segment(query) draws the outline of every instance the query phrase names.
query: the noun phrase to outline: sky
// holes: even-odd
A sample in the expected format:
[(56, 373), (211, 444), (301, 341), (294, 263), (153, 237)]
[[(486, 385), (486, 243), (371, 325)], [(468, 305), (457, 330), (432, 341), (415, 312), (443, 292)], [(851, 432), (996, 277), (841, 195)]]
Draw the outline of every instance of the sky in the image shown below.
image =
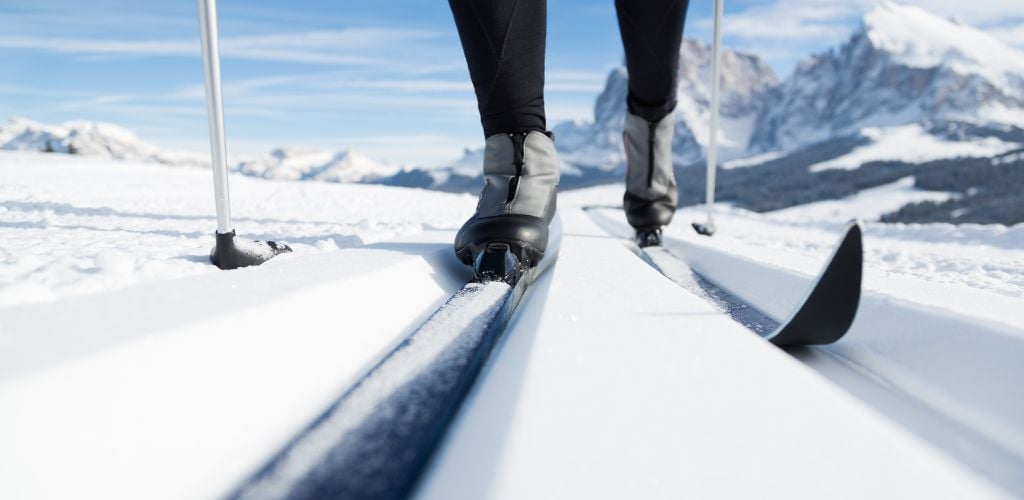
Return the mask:
[[(219, 0), (224, 97), (229, 154), (255, 154), (281, 146), (335, 149), (355, 148), (376, 158), (402, 164), (431, 165), (456, 158), (464, 148), (481, 144), (483, 140), (464, 57), (447, 3), (440, 0)], [(20, 116), (50, 124), (80, 119), (116, 123), (161, 146), (206, 152), (208, 145), (196, 1), (183, 0), (3, 0), (0, 9), (0, 116)], [(546, 93), (549, 126), (563, 120), (592, 117), (592, 105), (610, 69), (621, 63), (622, 53), (612, 0), (551, 0), (549, 6)], [(761, 55), (783, 79), (799, 60), (842, 43), (858, 26), (862, 14), (882, 0), (728, 0), (725, 8), (724, 45)], [(1024, 49), (1024, 0), (923, 0), (908, 2), (982, 28), (1011, 44)], [(691, 1), (685, 35), (702, 40), (710, 40), (712, 1)]]

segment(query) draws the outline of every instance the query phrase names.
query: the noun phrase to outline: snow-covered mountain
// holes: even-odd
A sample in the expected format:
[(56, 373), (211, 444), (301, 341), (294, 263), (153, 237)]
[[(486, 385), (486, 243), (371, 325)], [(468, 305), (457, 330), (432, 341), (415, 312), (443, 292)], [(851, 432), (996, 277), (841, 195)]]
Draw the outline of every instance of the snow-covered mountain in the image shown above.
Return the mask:
[[(615, 169), (623, 164), (622, 141), (622, 127), (626, 112), (626, 99), (628, 91), (628, 74), (624, 65), (611, 70), (605, 88), (595, 103), (593, 121), (579, 121), (560, 124), (554, 130), (563, 158), (573, 164), (604, 169)], [(755, 119), (762, 112), (767, 92), (779, 84), (774, 73), (758, 56), (731, 50), (724, 50), (722, 64), (723, 94), (722, 98), (721, 157), (728, 159), (745, 155)], [(708, 138), (707, 123), (709, 119), (712, 52), (709, 46), (686, 38), (681, 46), (678, 90), (677, 125), (673, 148), (678, 164), (692, 163), (703, 157)]]
[(885, 127), (927, 122), (954, 121), (985, 125), (1024, 126), (1024, 52), (1010, 48), (995, 38), (979, 30), (932, 14), (919, 7), (886, 3), (867, 13), (860, 29), (842, 46), (806, 60), (782, 84), (768, 93), (749, 144), (751, 152), (786, 151), (839, 136), (854, 134), (867, 127)]
[(348, 183), (371, 182), (397, 174), (401, 168), (375, 160), (353, 149), (349, 149), (338, 152), (322, 150), (307, 150), (292, 148), (278, 148), (261, 157), (241, 161), (236, 168), (240, 173), (270, 179), (297, 180), (312, 180)]
[(208, 156), (197, 153), (161, 148), (144, 141), (131, 131), (113, 124), (84, 121), (72, 121), (59, 125), (44, 125), (21, 117), (12, 117), (0, 125), (0, 150), (35, 151), (74, 154), (111, 159), (147, 162), (181, 166), (209, 166)]
[[(72, 121), (59, 125), (41, 124), (21, 117), (12, 117), (0, 125), (0, 149), (16, 151), (36, 151), (79, 155), (109, 159), (192, 167), (208, 167), (210, 163), (208, 153), (166, 149), (144, 141), (131, 131), (113, 124), (84, 121)], [(232, 169), (247, 175), (271, 179), (292, 180), (311, 180), (347, 183), (372, 182), (398, 174), (401, 168), (375, 160), (353, 149), (338, 151), (279, 148), (261, 156), (247, 157), (230, 166)]]

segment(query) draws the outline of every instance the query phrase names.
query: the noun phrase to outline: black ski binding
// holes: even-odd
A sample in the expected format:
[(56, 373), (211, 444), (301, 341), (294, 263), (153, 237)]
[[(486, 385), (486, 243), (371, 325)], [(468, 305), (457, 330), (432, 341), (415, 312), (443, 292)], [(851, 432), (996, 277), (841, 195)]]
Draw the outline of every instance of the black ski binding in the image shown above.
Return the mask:
[(248, 240), (236, 237), (235, 230), (228, 233), (222, 233), (216, 232), (216, 246), (211, 250), (210, 259), (213, 264), (223, 270), (228, 270), (259, 265), (282, 253), (287, 253), (293, 251), (288, 245), (271, 241)]
[(487, 244), (484, 248), (476, 257), (474, 261), (475, 281), (482, 283), (498, 281), (505, 282), (511, 286), (515, 285), (528, 269), (528, 265), (524, 263), (517, 257), (508, 243), (502, 242), (493, 242)]
[(640, 229), (636, 231), (635, 242), (640, 248), (644, 248), (657, 246), (661, 246), (662, 242), (662, 228), (650, 228), (648, 229)]

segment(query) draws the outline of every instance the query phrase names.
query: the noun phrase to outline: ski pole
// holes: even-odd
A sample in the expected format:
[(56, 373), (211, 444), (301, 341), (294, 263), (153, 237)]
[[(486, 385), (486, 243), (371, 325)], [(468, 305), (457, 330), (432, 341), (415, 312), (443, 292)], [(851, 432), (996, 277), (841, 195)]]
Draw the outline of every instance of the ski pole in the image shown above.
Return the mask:
[(230, 208), (230, 198), (226, 160), (226, 145), (224, 129), (222, 95), (219, 56), (219, 45), (217, 23), (216, 0), (198, 0), (202, 51), (204, 67), (205, 85), (214, 185), (215, 202), (217, 214), (217, 232), (223, 234), (232, 232)]
[(717, 158), (717, 139), (719, 120), (721, 67), (721, 29), (724, 6), (724, 0), (714, 0), (712, 56), (712, 69), (710, 123), (710, 129), (708, 147), (706, 157), (706, 201), (707, 219), (705, 224), (693, 223), (694, 228), (699, 234), (710, 236), (715, 233), (714, 212), (714, 201), (716, 180)]
[(216, 0), (198, 0), (198, 5), (206, 97), (217, 220), (216, 242), (210, 256), (211, 262), (223, 270), (258, 265), (281, 253), (291, 251), (290, 247), (270, 241), (266, 242), (244, 240), (236, 237), (231, 219), (224, 125), (217, 22)]

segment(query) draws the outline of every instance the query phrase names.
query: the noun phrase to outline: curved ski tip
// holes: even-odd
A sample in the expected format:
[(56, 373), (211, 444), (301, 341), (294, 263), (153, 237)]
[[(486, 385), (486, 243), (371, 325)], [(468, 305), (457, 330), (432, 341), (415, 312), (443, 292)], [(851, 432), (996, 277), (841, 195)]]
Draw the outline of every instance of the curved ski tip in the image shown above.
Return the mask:
[(852, 221), (847, 227), (845, 233), (805, 298), (791, 316), (767, 339), (781, 347), (792, 347), (831, 344), (841, 339), (850, 329), (858, 312), (862, 286), (863, 266), (863, 249), (862, 228), (859, 221)]
[[(858, 219), (853, 219), (847, 223), (839, 246), (843, 245), (852, 238), (858, 239), (858, 246), (863, 247), (863, 232), (864, 234), (863, 223)], [(858, 253), (862, 253), (862, 247)]]

